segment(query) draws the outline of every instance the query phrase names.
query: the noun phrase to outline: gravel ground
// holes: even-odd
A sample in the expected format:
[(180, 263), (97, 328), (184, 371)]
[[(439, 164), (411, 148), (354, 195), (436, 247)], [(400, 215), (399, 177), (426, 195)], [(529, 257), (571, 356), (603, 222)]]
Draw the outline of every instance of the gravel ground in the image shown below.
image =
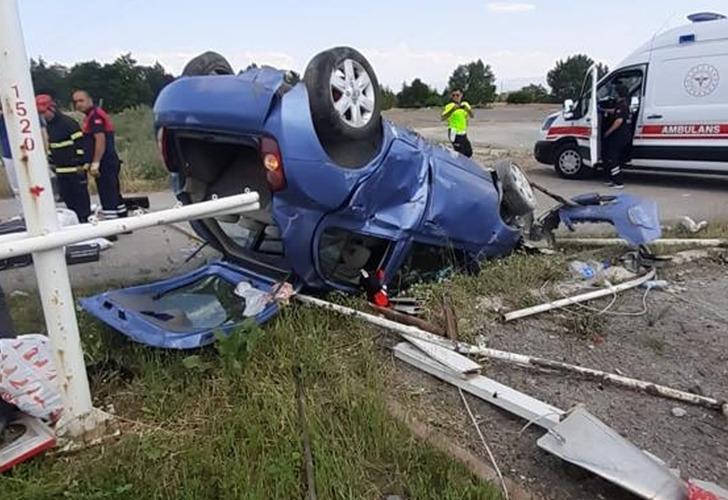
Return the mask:
[[(635, 317), (607, 316), (601, 326), (601, 333), (588, 338), (577, 335), (564, 326), (566, 312), (551, 314), (506, 325), (489, 323), (481, 327), (490, 347), (570, 362), (635, 377), (705, 394), (719, 399), (728, 397), (728, 324), (709, 309), (728, 312), (728, 268), (715, 262), (687, 264), (679, 270), (665, 270), (663, 277), (684, 287), (679, 300), (663, 292), (652, 292), (647, 299), (649, 313)], [(636, 445), (653, 453), (688, 476), (728, 486), (728, 421), (717, 412), (562, 374), (548, 374), (492, 362), (487, 364), (483, 374), (563, 409), (581, 404)], [(551, 499), (624, 499), (635, 498), (595, 476), (569, 465), (537, 448), (536, 441), (544, 432), (534, 426), (519, 434), (525, 422), (472, 397), (468, 398), (504, 474), (536, 494)], [(392, 361), (392, 389), (418, 417), (488, 461), (456, 390), (399, 362)], [(624, 294), (613, 310), (631, 311), (640, 310), (643, 291), (634, 290)], [(671, 411), (678, 407), (687, 411), (684, 417), (675, 417)]]

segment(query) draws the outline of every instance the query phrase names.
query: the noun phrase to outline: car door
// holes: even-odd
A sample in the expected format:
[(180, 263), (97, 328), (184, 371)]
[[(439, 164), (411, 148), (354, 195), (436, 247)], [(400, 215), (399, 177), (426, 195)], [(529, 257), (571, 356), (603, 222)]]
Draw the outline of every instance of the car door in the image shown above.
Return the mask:
[(728, 172), (728, 56), (725, 43), (706, 43), (701, 45), (699, 41), (655, 51), (650, 65), (642, 116), (635, 139), (632, 164), (641, 168), (660, 169), (699, 173)]
[(616, 98), (618, 85), (623, 85), (628, 88), (630, 108), (633, 120), (637, 120), (641, 112), (644, 88), (644, 75), (647, 67), (641, 65), (624, 67), (614, 71), (597, 83), (596, 78), (598, 74), (598, 69), (595, 65), (590, 68), (589, 75), (589, 83), (590, 91), (584, 98), (583, 108), (587, 110), (585, 119), (589, 124), (588, 157), (592, 165), (598, 165), (602, 160), (602, 140), (608, 121), (605, 121), (603, 107), (605, 101), (610, 101)]
[(404, 129), (392, 126), (391, 131), (394, 138), (388, 146), (380, 164), (360, 180), (350, 197), (341, 207), (325, 216), (317, 227), (313, 241), (313, 253), (315, 266), (321, 279), (329, 285), (341, 289), (350, 289), (358, 286), (360, 271), (365, 270), (371, 273), (381, 268), (387, 271), (387, 267), (407, 250), (413, 231), (418, 227), (426, 209), (429, 195), (429, 172), (426, 151), (429, 146), (421, 137)]
[(589, 155), (590, 163), (593, 167), (601, 162), (601, 117), (598, 106), (598, 101), (595, 97), (598, 93), (598, 67), (595, 63), (589, 70), (591, 84), (588, 113), (585, 119), (590, 126), (589, 147)]

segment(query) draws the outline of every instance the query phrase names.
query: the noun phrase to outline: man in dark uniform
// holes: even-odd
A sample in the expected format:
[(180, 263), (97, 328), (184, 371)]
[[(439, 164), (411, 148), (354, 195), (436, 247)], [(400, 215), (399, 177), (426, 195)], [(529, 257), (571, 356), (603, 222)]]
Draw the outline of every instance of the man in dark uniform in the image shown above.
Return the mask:
[(56, 174), (60, 194), (67, 207), (75, 212), (80, 222), (85, 223), (91, 214), (86, 171), (86, 153), (84, 149), (83, 134), (77, 122), (73, 118), (56, 111), (56, 104), (48, 94), (36, 95), (36, 103), (39, 114), (45, 119), (48, 138), (49, 160)]
[(603, 156), (608, 185), (616, 189), (624, 189), (622, 164), (628, 153), (631, 146), (632, 138), (631, 115), (627, 101), (629, 92), (626, 86), (620, 84), (616, 88), (617, 95), (614, 106), (605, 110), (606, 128), (603, 140)]
[(96, 106), (88, 92), (84, 90), (75, 90), (72, 97), (75, 108), (86, 115), (83, 125), (83, 130), (86, 140), (86, 146), (91, 156), (90, 161), (90, 173), (95, 178), (102, 207), (101, 214), (103, 218), (110, 219), (127, 216), (127, 208), (120, 192), (119, 174), (120, 170), (120, 161), (115, 147), (114, 128), (110, 118), (104, 110)]

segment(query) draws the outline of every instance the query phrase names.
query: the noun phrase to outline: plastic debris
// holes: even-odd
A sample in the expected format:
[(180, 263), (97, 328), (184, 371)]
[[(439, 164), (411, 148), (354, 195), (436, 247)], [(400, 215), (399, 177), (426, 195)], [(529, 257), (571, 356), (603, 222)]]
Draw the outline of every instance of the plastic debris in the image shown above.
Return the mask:
[(266, 306), (270, 301), (270, 295), (256, 288), (248, 281), (242, 281), (236, 286), (234, 294), (245, 300), (245, 308), (243, 312), (243, 317), (253, 317), (265, 310)]
[(678, 407), (674, 407), (671, 411), (672, 415), (676, 417), (681, 418), (687, 415), (687, 411), (685, 409)]
[(608, 267), (606, 264), (595, 261), (584, 262), (582, 261), (577, 260), (569, 262), (569, 268), (573, 277), (584, 280), (594, 280), (602, 271)]
[(49, 341), (47, 337), (38, 334), (22, 335), (13, 339), (0, 339), (0, 395), (5, 401), (18, 407), (23, 413), (52, 422), (57, 420), (63, 409), (60, 393), (56, 384), (57, 373), (51, 355)]
[(692, 234), (698, 233), (704, 229), (708, 226), (708, 222), (704, 220), (697, 223), (691, 218), (687, 216), (682, 216), (679, 221), (679, 225), (688, 232)]
[(666, 280), (650, 280), (640, 285), (640, 287), (652, 290), (667, 290), (669, 287), (669, 282)]

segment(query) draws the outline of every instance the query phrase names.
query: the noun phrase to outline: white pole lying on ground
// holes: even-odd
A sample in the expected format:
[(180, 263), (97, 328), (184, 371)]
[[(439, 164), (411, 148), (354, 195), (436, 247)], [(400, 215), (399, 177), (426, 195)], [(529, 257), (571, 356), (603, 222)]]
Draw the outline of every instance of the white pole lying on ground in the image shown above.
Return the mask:
[(457, 352), (464, 355), (481, 356), (525, 367), (532, 367), (574, 373), (589, 378), (612, 383), (619, 386), (635, 390), (639, 390), (662, 397), (709, 408), (720, 411), (728, 418), (728, 402), (705, 396), (690, 393), (654, 383), (631, 378), (611, 373), (538, 357), (496, 350), (447, 339), (425, 331), (413, 326), (403, 324), (354, 309), (305, 295), (295, 295), (296, 299), (303, 303), (333, 311), (348, 316), (356, 317), (375, 325), (397, 333), (404, 337), (411, 336)]
[[(715, 247), (728, 246), (728, 239), (711, 239), (689, 238), (667, 238), (654, 240), (649, 245), (680, 246)], [(617, 246), (631, 246), (627, 241), (619, 238), (559, 238), (556, 245), (566, 245), (592, 247)]]
[(57, 430), (75, 438), (94, 436), (90, 434), (107, 418), (93, 409), (63, 246), (88, 239), (116, 234), (130, 230), (184, 220), (209, 217), (236, 210), (252, 210), (258, 207), (258, 193), (250, 193), (126, 219), (77, 226), (64, 231), (59, 229), (49, 172), (31, 80), (29, 67), (16, 0), (0, 0), (0, 99), (9, 134), (12, 155), (16, 164), (20, 195), (27, 232), (0, 239), (5, 256), (32, 253), (45, 322), (51, 344), (65, 410)]
[(630, 281), (607, 287), (597, 290), (539, 305), (503, 314), (506, 322), (530, 316), (544, 312), (565, 307), (583, 302), (589, 301), (608, 296), (637, 287), (653, 278), (657, 272), (653, 269), (642, 276)]
[(252, 192), (189, 205), (176, 207), (171, 209), (123, 218), (98, 222), (94, 224), (89, 223), (70, 226), (58, 231), (44, 235), (21, 238), (7, 242), (0, 239), (0, 259), (71, 245), (95, 238), (104, 237), (129, 231), (136, 230), (188, 220), (193, 220), (203, 217), (215, 216), (221, 212), (229, 212), (232, 208), (237, 213), (259, 209), (258, 192)]

